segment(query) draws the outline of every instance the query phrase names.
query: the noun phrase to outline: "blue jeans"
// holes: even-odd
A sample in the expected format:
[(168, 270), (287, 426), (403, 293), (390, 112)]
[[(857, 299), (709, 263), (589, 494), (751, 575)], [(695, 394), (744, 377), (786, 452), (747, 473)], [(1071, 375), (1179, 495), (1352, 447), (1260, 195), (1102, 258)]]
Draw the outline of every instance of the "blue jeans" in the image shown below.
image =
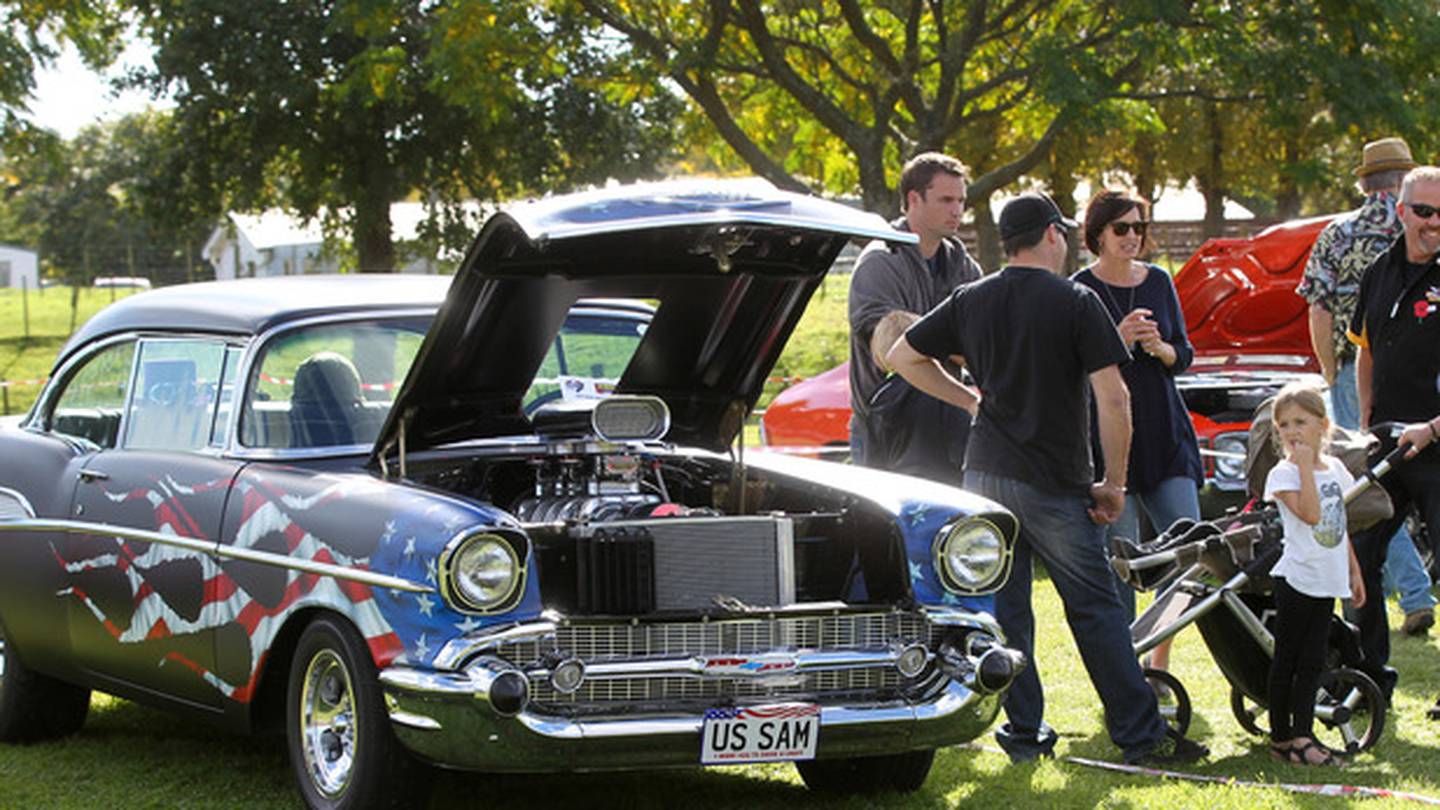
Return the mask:
[(1437, 602), (1431, 591), (1432, 583), (1412, 539), (1403, 523), (1388, 543), (1383, 571), (1383, 580), (1386, 593), (1398, 592), (1400, 609), (1407, 614), (1419, 610), (1433, 609)]
[(1359, 421), (1359, 408), (1355, 364), (1353, 360), (1348, 360), (1338, 366), (1335, 379), (1329, 391), (1332, 418), (1334, 423), (1349, 429), (1358, 429)]
[(1106, 559), (1103, 527), (1092, 524), (1088, 517), (1089, 495), (1045, 491), (1017, 480), (978, 471), (965, 471), (965, 488), (1003, 504), (1019, 518), (1020, 528), (1011, 575), (996, 597), (996, 614), (1010, 647), (1023, 651), (1029, 663), (1010, 688), (1003, 703), (1008, 721), (996, 732), (997, 740), (1014, 761), (1049, 754), (1057, 739), (1054, 730), (1044, 723), (1044, 694), (1034, 653), (1036, 626), (1032, 607), (1033, 559), (1040, 558), (1062, 600), (1066, 618), (1091, 681), (1100, 697), (1110, 738), (1129, 758), (1149, 751), (1164, 738), (1166, 727), (1134, 654), (1128, 618), (1117, 594), (1117, 582)]
[[(1391, 538), (1387, 546), (1383, 570), (1384, 589), (1387, 593), (1398, 592), (1400, 608), (1406, 613), (1434, 608), (1436, 600), (1431, 591), (1432, 583), (1412, 540), (1403, 525)], [(1333, 421), (1342, 427), (1357, 430), (1359, 422), (1359, 410), (1354, 360), (1341, 364), (1337, 369), (1336, 378), (1329, 391)]]
[[(1119, 519), (1108, 527), (1106, 534), (1107, 540), (1112, 537), (1124, 537), (1136, 543), (1140, 542), (1140, 509), (1143, 508), (1157, 532), (1163, 532), (1176, 520), (1182, 518), (1200, 520), (1200, 509), (1198, 499), (1198, 489), (1193, 479), (1183, 476), (1167, 478), (1149, 491), (1127, 494), (1124, 511)], [(1128, 615), (1133, 618), (1135, 614), (1135, 593), (1133, 588), (1117, 578), (1117, 590)]]

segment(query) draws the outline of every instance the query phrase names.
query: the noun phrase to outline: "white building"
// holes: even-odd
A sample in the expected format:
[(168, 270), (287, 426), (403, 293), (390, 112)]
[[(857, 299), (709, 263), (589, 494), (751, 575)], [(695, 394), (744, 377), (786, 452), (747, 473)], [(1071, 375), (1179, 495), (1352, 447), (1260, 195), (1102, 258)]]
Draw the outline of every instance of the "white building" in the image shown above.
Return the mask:
[(0, 288), (26, 288), (34, 290), (39, 288), (38, 253), (15, 246), (0, 244)]
[[(216, 279), (225, 279), (336, 272), (339, 265), (335, 257), (325, 255), (323, 249), (324, 236), (318, 221), (307, 223), (283, 211), (272, 209), (259, 214), (227, 214), (225, 221), (213, 230), (203, 249), (203, 255), (215, 269)], [(429, 212), (422, 202), (399, 202), (391, 206), (392, 233), (397, 245), (417, 239)], [(399, 271), (407, 273), (436, 273), (436, 263), (432, 258), (422, 257), (406, 263)], [(481, 220), (479, 204), (467, 204), (462, 211), (477, 234)]]

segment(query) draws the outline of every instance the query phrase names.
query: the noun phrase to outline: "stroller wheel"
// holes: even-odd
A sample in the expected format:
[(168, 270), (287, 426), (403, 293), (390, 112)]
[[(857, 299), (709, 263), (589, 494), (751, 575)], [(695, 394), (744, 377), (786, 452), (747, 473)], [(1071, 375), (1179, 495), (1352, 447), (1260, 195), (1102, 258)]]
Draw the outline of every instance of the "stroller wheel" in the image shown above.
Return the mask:
[(1230, 700), (1232, 712), (1241, 726), (1249, 733), (1259, 736), (1268, 736), (1268, 729), (1260, 724), (1259, 718), (1267, 713), (1267, 708), (1259, 703), (1252, 700), (1237, 688), (1232, 686)]
[(1181, 736), (1187, 733), (1192, 717), (1192, 705), (1188, 693), (1178, 679), (1168, 671), (1146, 667), (1143, 672), (1147, 682), (1156, 695), (1159, 712), (1171, 729)]
[(1379, 686), (1367, 675), (1357, 670), (1338, 668), (1322, 673), (1317, 693), (1315, 707), (1316, 737), (1330, 749), (1351, 755), (1372, 747), (1383, 733), (1387, 703)]

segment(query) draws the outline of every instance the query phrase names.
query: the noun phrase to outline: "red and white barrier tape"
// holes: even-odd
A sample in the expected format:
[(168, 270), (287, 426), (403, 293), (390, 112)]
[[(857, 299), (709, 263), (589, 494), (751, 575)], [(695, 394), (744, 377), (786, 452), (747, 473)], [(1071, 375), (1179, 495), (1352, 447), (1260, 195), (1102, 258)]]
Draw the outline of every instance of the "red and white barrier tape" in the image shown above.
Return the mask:
[(15, 386), (37, 386), (45, 384), (49, 378), (42, 378), (33, 380), (0, 380), (0, 388)]
[[(1224, 776), (1200, 774), (1139, 766), (1072, 756), (1060, 756), (1056, 760), (1121, 773), (1246, 788), (1277, 789), (1299, 794), (1333, 797), (1368, 798), (1387, 798), (1405, 800), (1433, 806), (1440, 806), (1440, 798), (1412, 792), (1373, 787), (1343, 784), (1313, 783), (1263, 782)], [(1001, 748), (975, 743), (971, 743), (960, 747), (1005, 755)]]

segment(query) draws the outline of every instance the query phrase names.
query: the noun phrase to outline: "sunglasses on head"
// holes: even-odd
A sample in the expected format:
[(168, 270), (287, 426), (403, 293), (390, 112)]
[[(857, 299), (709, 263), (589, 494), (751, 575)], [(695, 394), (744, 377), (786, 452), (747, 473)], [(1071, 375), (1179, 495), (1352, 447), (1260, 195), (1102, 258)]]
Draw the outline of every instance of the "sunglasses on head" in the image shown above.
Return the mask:
[(1141, 220), (1142, 221), (1126, 222), (1117, 221), (1110, 223), (1110, 227), (1113, 233), (1117, 236), (1124, 237), (1132, 231), (1138, 236), (1145, 237), (1148, 227), (1149, 222)]
[(1438, 213), (1440, 213), (1440, 207), (1418, 203), (1408, 203), (1407, 207), (1409, 211), (1422, 220), (1428, 220), (1434, 217)]

